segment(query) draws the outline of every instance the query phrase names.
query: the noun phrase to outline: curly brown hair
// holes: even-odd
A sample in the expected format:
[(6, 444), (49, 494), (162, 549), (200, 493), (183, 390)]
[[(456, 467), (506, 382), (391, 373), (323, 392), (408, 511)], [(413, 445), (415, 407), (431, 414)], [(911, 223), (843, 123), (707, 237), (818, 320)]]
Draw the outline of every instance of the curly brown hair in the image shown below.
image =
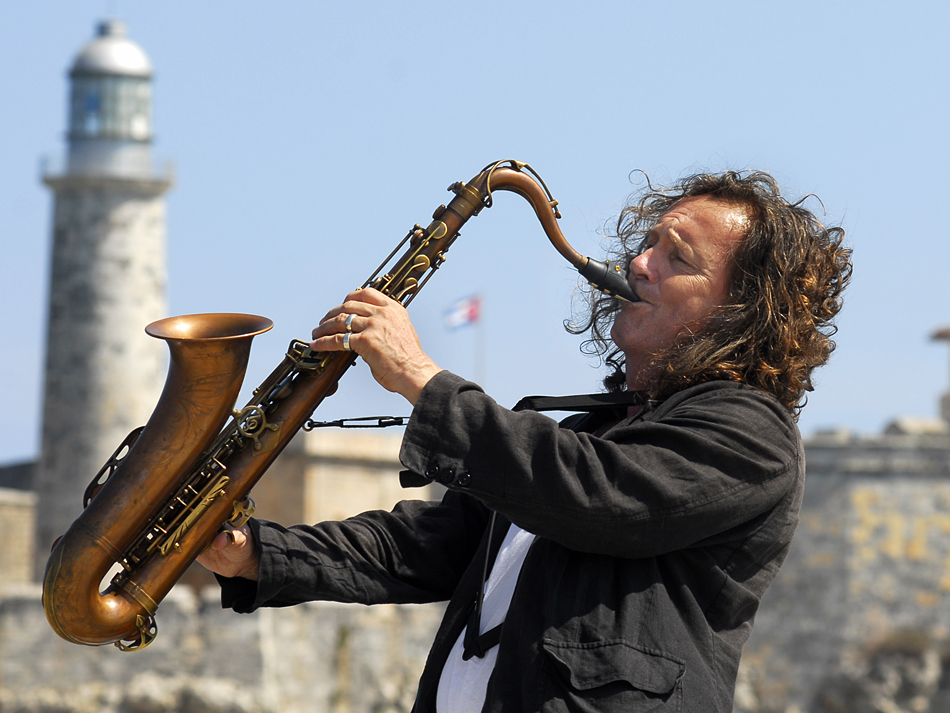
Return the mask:
[[(785, 200), (775, 179), (767, 173), (730, 171), (719, 174), (698, 174), (684, 179), (670, 189), (657, 189), (649, 184), (643, 196), (626, 204), (617, 221), (613, 256), (627, 263), (646, 249), (647, 234), (662, 216), (685, 197), (707, 196), (726, 204), (744, 207), (748, 214), (748, 228), (734, 252), (729, 304), (716, 311), (702, 329), (683, 333), (676, 345), (653, 356), (652, 376), (646, 392), (657, 400), (695, 384), (717, 379), (747, 383), (771, 393), (796, 417), (806, 402), (805, 392), (812, 390), (811, 372), (827, 362), (834, 348), (835, 318), (842, 306), (842, 294), (852, 275), (851, 250), (844, 246), (844, 230), (839, 227), (825, 227), (808, 209)], [(591, 332), (582, 349), (601, 358), (612, 370), (603, 382), (610, 392), (625, 389), (624, 354), (609, 338), (610, 329), (620, 304), (617, 299), (591, 290), (585, 315), (579, 323), (565, 325), (573, 334)]]

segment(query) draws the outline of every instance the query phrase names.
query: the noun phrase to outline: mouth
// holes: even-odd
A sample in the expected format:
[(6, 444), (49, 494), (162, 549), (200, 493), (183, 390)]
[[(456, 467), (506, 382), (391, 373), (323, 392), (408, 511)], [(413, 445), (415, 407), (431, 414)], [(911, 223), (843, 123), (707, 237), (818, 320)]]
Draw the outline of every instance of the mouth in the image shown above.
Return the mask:
[(622, 281), (622, 289), (615, 294), (621, 301), (625, 301), (633, 304), (638, 303), (643, 301), (639, 294), (637, 293), (634, 281), (630, 279), (630, 263), (628, 259), (623, 269), (619, 271)]
[(635, 288), (625, 277), (622, 282), (618, 280), (610, 289), (604, 291), (612, 296), (622, 302), (627, 302), (633, 304), (641, 302), (642, 298), (637, 293)]
[(620, 302), (620, 307), (624, 303), (633, 304), (644, 303), (643, 299), (636, 291), (635, 287), (631, 284), (627, 282), (627, 289), (624, 290), (622, 294), (615, 292), (611, 295)]
[(592, 286), (604, 293), (629, 302), (636, 302), (641, 301), (627, 278), (628, 273), (622, 272), (617, 264), (612, 266), (609, 262), (601, 262), (587, 257), (583, 264), (576, 268), (581, 276), (587, 279)]

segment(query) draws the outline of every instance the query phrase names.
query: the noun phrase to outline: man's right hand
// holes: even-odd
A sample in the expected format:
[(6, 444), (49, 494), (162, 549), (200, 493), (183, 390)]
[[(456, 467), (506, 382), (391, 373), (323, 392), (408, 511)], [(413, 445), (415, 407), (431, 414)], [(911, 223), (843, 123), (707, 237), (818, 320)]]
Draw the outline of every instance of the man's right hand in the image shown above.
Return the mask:
[(195, 559), (203, 566), (213, 572), (226, 577), (240, 577), (254, 581), (258, 581), (259, 560), (249, 526), (245, 525), (240, 528), (226, 530), (217, 534), (210, 547)]

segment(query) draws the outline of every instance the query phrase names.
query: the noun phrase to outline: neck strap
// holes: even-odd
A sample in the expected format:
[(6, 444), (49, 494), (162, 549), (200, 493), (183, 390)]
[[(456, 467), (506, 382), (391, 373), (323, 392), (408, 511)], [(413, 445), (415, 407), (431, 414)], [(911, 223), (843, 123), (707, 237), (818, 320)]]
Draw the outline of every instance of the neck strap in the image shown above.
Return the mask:
[(592, 412), (605, 409), (615, 409), (622, 406), (644, 405), (648, 400), (645, 393), (641, 391), (562, 396), (527, 396), (523, 398), (514, 406), (513, 411), (531, 410), (536, 411), (555, 411)]

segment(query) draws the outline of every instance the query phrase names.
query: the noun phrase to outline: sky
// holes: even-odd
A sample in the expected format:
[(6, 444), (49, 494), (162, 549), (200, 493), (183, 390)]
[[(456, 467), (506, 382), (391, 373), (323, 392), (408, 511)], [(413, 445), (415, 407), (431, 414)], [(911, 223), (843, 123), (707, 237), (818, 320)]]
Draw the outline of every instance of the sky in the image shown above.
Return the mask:
[[(453, 181), (469, 179), (491, 161), (514, 158), (534, 166), (560, 204), (562, 232), (580, 253), (602, 258), (609, 225), (646, 175), (661, 185), (698, 171), (762, 169), (775, 175), (790, 200), (813, 194), (809, 204), (826, 223), (843, 225), (854, 253), (854, 271), (831, 363), (820, 371), (799, 425), (806, 436), (828, 427), (875, 434), (897, 416), (935, 418), (948, 383), (948, 345), (930, 340), (933, 330), (950, 322), (946, 194), (950, 4), (943, 2), (660, 2), (613, 0), (574, 2), (318, 2), (34, 0), (0, 5), (0, 247), (0, 301), (3, 317), (0, 352), (5, 397), (0, 416), (0, 464), (36, 458), (39, 446), (52, 197), (40, 180), (40, 161), (64, 156), (68, 67), (102, 18), (120, 18), (154, 65), (154, 155), (174, 166), (175, 184), (167, 197), (169, 313), (246, 312), (270, 317), (276, 327), (255, 340), (245, 393), (275, 368), (291, 338), (306, 339), (319, 318), (365, 280), (414, 223), (426, 224)], [(598, 391), (604, 369), (579, 351), (580, 340), (561, 326), (576, 310), (577, 275), (551, 247), (526, 201), (506, 193), (465, 227), (443, 266), (410, 307), (423, 346), (440, 366), (478, 380), (499, 403), (511, 406), (523, 395)], [(380, 389), (360, 362), (318, 411), (319, 418), (409, 414), (408, 403)], [(474, 293), (482, 296), (482, 321), (474, 327), (446, 331), (441, 316), (452, 303)]]

